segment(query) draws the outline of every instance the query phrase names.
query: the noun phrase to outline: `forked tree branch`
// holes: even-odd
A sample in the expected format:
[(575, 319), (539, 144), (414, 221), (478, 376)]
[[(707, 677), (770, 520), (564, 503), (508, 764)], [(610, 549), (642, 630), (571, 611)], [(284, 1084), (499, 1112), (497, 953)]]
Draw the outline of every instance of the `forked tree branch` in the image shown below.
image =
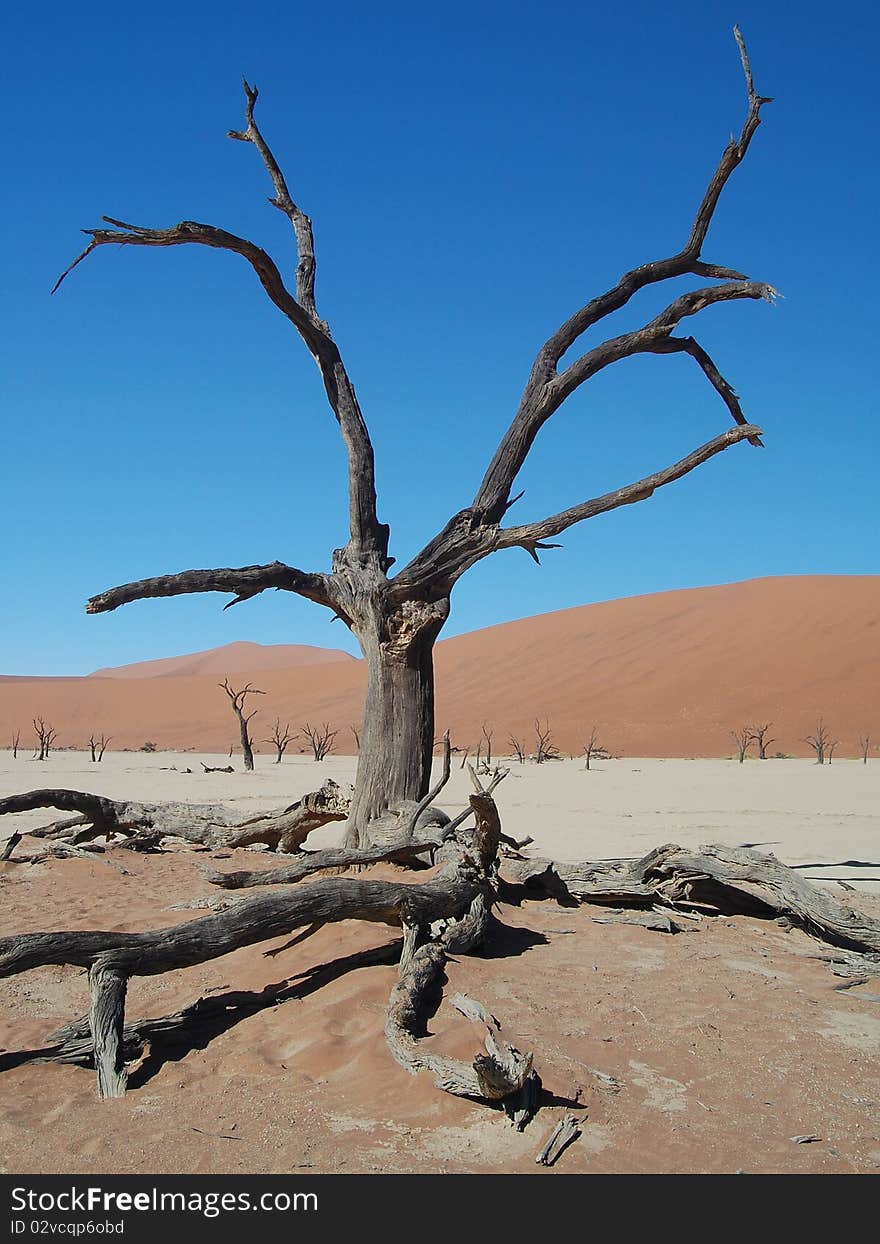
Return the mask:
[(293, 201), (282, 171), (254, 119), (254, 109), (258, 96), (258, 90), (243, 79), (243, 85), (246, 97), (246, 114), (247, 128), (243, 131), (228, 130), (228, 137), (239, 141), (250, 142), (255, 145), (268, 171), (275, 189), (275, 196), (269, 199), (270, 203), (288, 216), (293, 226), (297, 244), (298, 264), (296, 277), (297, 301), (310, 315), (317, 318), (314, 290), (316, 267), (313, 233), (310, 220)]
[(522, 451), (523, 460), (542, 425), (576, 389), (610, 364), (646, 352), (665, 352), (665, 343), (681, 320), (717, 303), (742, 299), (773, 301), (778, 294), (773, 286), (759, 282), (739, 282), (698, 289), (677, 298), (655, 318), (643, 327), (606, 341), (582, 355), (563, 372), (548, 382), (540, 409), (522, 431), (528, 446), (517, 444), (517, 452)]
[(92, 240), (57, 280), (52, 292), (56, 292), (68, 275), (97, 248), (106, 245), (127, 245), (166, 247), (187, 244), (204, 245), (241, 255), (253, 268), (270, 300), (293, 324), (318, 365), (329, 402), (339, 424), (348, 457), (351, 553), (356, 563), (365, 562), (383, 571), (387, 568), (388, 527), (378, 521), (373, 447), (354, 389), (326, 322), (318, 317), (314, 301), (315, 259), (310, 221), (293, 202), (280, 169), (252, 116), (258, 92), (245, 83), (247, 129), (231, 136), (255, 143), (276, 188), (276, 197), (270, 202), (288, 215), (294, 226), (298, 247), (297, 298), (287, 288), (276, 264), (262, 247), (216, 226), (187, 220), (164, 230), (134, 225), (105, 215), (102, 220), (111, 227), (83, 230)]
[(752, 440), (760, 436), (762, 430), (754, 425), (746, 424), (728, 430), (695, 450), (673, 465), (617, 490), (589, 500), (540, 521), (515, 527), (499, 529), (494, 548), (524, 547), (531, 552), (534, 548), (551, 547), (540, 543), (580, 522), (598, 515), (648, 498), (658, 489), (677, 480), (731, 446), (743, 440)]
[(392, 594), (404, 598), (417, 589), (419, 584), (430, 584), (440, 591), (449, 591), (459, 577), (479, 560), (500, 549), (523, 547), (538, 562), (538, 550), (561, 546), (546, 543), (547, 539), (586, 519), (649, 498), (657, 489), (677, 480), (731, 446), (745, 440), (752, 442), (760, 438), (760, 427), (746, 423), (730, 429), (701, 446), (671, 466), (618, 489), (536, 522), (508, 528), (484, 524), (474, 520), (473, 511), (464, 511), (453, 518), (444, 530), (405, 568), (391, 581)]
[[(667, 337), (650, 346), (653, 353), (686, 353), (696, 361), (707, 378), (719, 394), (727, 407), (736, 423), (743, 426), (748, 422), (742, 411), (738, 396), (733, 388), (723, 376), (706, 350), (692, 337), (683, 338)], [(760, 448), (763, 444), (759, 436), (747, 438), (751, 444)]]
[[(744, 157), (760, 121), (760, 108), (771, 99), (756, 94), (744, 41), (738, 27), (734, 30), (742, 61), (749, 107), (739, 138), (730, 138), (701, 202), (685, 247), (673, 256), (647, 263), (624, 274), (613, 288), (587, 303), (551, 336), (538, 353), (516, 415), (502, 439), (473, 502), (472, 509), (482, 514), (487, 522), (499, 522), (507, 504), (511, 488), (540, 427), (558, 407), (556, 386), (563, 380), (562, 400), (596, 371), (592, 365), (603, 347), (590, 352), (559, 377), (557, 368), (563, 356), (590, 327), (627, 304), (636, 293), (648, 285), (689, 274), (751, 285), (741, 272), (701, 260), (701, 252), (718, 200), (731, 174)], [(757, 292), (734, 292), (735, 284), (726, 294), (713, 295), (711, 302), (727, 297), (766, 297), (761, 286)], [(693, 309), (682, 308), (680, 299), (666, 310), (680, 315), (695, 314), (694, 295), (684, 295), (684, 301), (690, 299)], [(649, 327), (664, 328), (661, 317)]]
[(237, 604), (271, 588), (294, 592), (330, 608), (336, 608), (331, 595), (329, 576), (304, 572), (275, 561), (269, 565), (207, 570), (193, 570), (134, 582), (110, 589), (89, 599), (85, 611), (91, 614), (110, 612), (125, 604), (142, 599), (211, 592), (233, 593), (234, 597), (224, 608)]

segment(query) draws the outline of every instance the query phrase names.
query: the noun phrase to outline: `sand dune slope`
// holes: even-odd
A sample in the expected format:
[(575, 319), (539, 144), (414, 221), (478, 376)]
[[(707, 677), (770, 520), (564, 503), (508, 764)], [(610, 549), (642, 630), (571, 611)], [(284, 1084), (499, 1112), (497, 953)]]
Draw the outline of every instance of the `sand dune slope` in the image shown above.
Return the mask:
[[(594, 723), (611, 750), (632, 756), (722, 756), (731, 753), (730, 731), (746, 723), (773, 721), (773, 751), (808, 755), (804, 739), (822, 716), (839, 745), (837, 756), (856, 755), (859, 735), (867, 731), (880, 744), (880, 576), (808, 576), (761, 580), (612, 601), (526, 619), (446, 640), (437, 646), (437, 728), (450, 727), (456, 743), (475, 744), (482, 721), (494, 727), (496, 751), (509, 751), (507, 737), (514, 733), (532, 747), (534, 718), (547, 718), (562, 750), (577, 752)], [(58, 745), (82, 746), (93, 727), (113, 735), (113, 747), (139, 748), (147, 739), (163, 747), (223, 751), (236, 739), (235, 724), (216, 680), (229, 670), (217, 652), (171, 660), (172, 677), (134, 675), (60, 679), (8, 679), (0, 683), (0, 741), (18, 727), (28, 739), (32, 715), (40, 712), (59, 729)], [(364, 664), (339, 654), (338, 660), (273, 668), (256, 660), (247, 670), (236, 660), (238, 678), (251, 676), (268, 694), (254, 723), (254, 738), (265, 738), (276, 715), (293, 725), (326, 720), (339, 729), (338, 751), (354, 750), (350, 725), (360, 722), (365, 684)]]
[(305, 645), (265, 645), (244, 641), (239, 641), (206, 651), (97, 670), (90, 677), (124, 679), (158, 677), (176, 677), (205, 674), (223, 677), (244, 671), (251, 672), (274, 669), (285, 669), (353, 660), (348, 654), (336, 649), (328, 649)]

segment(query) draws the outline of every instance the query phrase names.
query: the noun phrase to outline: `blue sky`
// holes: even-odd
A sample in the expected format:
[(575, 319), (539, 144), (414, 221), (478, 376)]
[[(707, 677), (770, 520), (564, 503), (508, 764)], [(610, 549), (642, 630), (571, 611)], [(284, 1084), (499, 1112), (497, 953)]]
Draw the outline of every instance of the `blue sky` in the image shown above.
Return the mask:
[[(343, 449), (311, 358), (240, 258), (202, 249), (98, 251), (52, 299), (48, 291), (103, 213), (154, 226), (203, 219), (254, 239), (290, 273), (294, 256), (287, 222), (265, 202), (270, 187), (254, 149), (224, 136), (242, 124), (241, 73), (260, 86), (259, 120), (317, 234), (319, 307), (340, 343), (374, 438), (382, 519), (392, 524), (391, 551), (401, 566), (473, 493), (515, 406), (536, 349), (564, 318), (633, 265), (677, 251), (724, 144), (745, 117), (744, 87), (731, 25), (743, 26), (759, 92), (776, 97), (717, 211), (703, 256), (774, 284), (784, 297), (773, 307), (751, 302), (709, 308), (697, 332), (766, 434), (765, 450), (739, 445), (651, 500), (573, 528), (539, 569), (518, 549), (493, 556), (457, 586), (446, 635), (595, 600), (768, 575), (877, 572), (875, 324), (878, 274), (875, 52), (880, 23), (874, 4), (688, 3), (606, 5), (554, 3), (339, 4), (320, 13), (300, 5), (220, 2), (150, 9), (52, 4), (9, 11), (4, 22), (5, 153), (3, 338), (5, 577), (0, 673), (63, 674), (246, 639), (355, 647), (329, 612), (279, 592), (224, 612), (220, 595), (141, 603), (98, 618), (83, 614), (85, 598), (119, 582), (185, 569), (280, 560), (319, 570), (347, 536)], [(546, 426), (521, 476), (516, 521), (539, 518), (668, 464), (729, 426), (726, 410), (689, 359), (660, 356), (624, 361), (583, 388)], [(609, 333), (638, 325), (670, 300), (653, 290), (607, 323)]]

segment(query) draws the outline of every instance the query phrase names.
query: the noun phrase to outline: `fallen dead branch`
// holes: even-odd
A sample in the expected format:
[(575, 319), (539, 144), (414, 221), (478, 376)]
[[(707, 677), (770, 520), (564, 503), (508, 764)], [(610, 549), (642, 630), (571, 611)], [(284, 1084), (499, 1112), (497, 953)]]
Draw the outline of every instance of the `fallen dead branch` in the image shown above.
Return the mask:
[(880, 953), (880, 922), (837, 901), (830, 893), (809, 883), (774, 857), (743, 848), (709, 845), (693, 853), (672, 844), (655, 849), (640, 860), (613, 860), (570, 864), (545, 860), (503, 860), (503, 877), (557, 896), (566, 895), (579, 901), (650, 907), (658, 903), (673, 910), (677, 907), (717, 912), (785, 916), (807, 932), (838, 946), (861, 952)]
[(32, 836), (42, 838), (64, 838), (74, 846), (104, 835), (109, 840), (115, 833), (128, 837), (147, 831), (213, 847), (240, 847), (262, 843), (277, 851), (292, 852), (298, 849), (312, 830), (329, 822), (346, 820), (350, 807), (350, 795), (329, 778), (319, 790), (311, 792), (279, 812), (268, 813), (242, 820), (224, 806), (172, 802), (155, 804), (116, 800), (84, 792), (61, 789), (37, 790), (0, 799), (0, 815), (24, 812), (40, 808), (53, 808), (79, 815), (30, 832)]
[(553, 1166), (561, 1154), (581, 1133), (580, 1125), (574, 1115), (568, 1114), (560, 1122), (552, 1132), (546, 1143), (536, 1157), (534, 1162), (547, 1166)]

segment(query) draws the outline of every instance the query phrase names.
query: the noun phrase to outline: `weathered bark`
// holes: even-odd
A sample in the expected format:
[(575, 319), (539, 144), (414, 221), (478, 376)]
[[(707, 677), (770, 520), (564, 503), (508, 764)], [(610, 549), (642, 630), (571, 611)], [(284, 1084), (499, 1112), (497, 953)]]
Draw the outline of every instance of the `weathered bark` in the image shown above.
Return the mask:
[(378, 612), (374, 606), (364, 612), (355, 627), (368, 669), (368, 686), (358, 756), (358, 770), (346, 846), (367, 848), (375, 841), (371, 823), (406, 800), (420, 801), (429, 789), (434, 745), (434, 688), (433, 645), (449, 613), (449, 602), (445, 599), (433, 603), (407, 602), (393, 610), (386, 604)]
[(470, 797), (470, 805), (476, 816), (475, 829), (461, 840), (449, 838), (441, 851), (449, 860), (451, 869), (474, 870), (481, 883), (466, 913), (453, 921), (436, 937), (429, 939), (424, 923), (410, 915), (404, 928), (404, 944), (397, 983), (392, 992), (386, 1017), (385, 1032), (390, 1051), (397, 1062), (413, 1075), (425, 1069), (434, 1075), (437, 1087), (452, 1094), (493, 1102), (520, 1096), (533, 1074), (533, 1054), (524, 1054), (499, 1037), (500, 1024), (476, 1002), (459, 994), (451, 1002), (472, 1021), (483, 1024), (485, 1052), (477, 1052), (470, 1065), (423, 1049), (420, 1044), (421, 1015), (427, 997), (443, 979), (448, 955), (469, 953), (481, 945), (488, 925), (489, 908), (495, 889), (498, 848), (501, 834), (499, 817), (492, 796), (481, 790)]
[(582, 1133), (578, 1120), (574, 1115), (568, 1114), (557, 1125), (535, 1159), (535, 1163), (547, 1166), (553, 1166), (564, 1150), (571, 1143)]
[(201, 963), (249, 945), (275, 938), (307, 925), (345, 920), (365, 920), (399, 926), (405, 921), (427, 925), (438, 919), (454, 917), (466, 911), (481, 887), (478, 877), (450, 870), (426, 884), (410, 884), (343, 877), (317, 880), (307, 885), (248, 897), (221, 912), (181, 924), (144, 933), (81, 931), (38, 933), (0, 938), (0, 978), (13, 975), (47, 964), (67, 964), (89, 968), (97, 961), (128, 976), (148, 976)]
[(124, 1011), (127, 986), (127, 975), (99, 960), (92, 964), (89, 973), (91, 996), (90, 1021), (99, 1096), (103, 1098), (124, 1096), (127, 1083), (123, 1045)]
[(813, 885), (774, 858), (753, 850), (717, 845), (702, 846), (696, 853), (671, 844), (658, 848), (641, 859), (571, 863), (543, 860), (502, 860), (502, 875), (510, 880), (589, 903), (632, 904), (650, 907), (658, 903), (674, 911), (675, 907), (784, 916), (810, 933), (838, 946), (862, 952), (880, 953), (880, 921), (839, 903), (828, 891)]
[(21, 840), (21, 836), (18, 832), (13, 832), (6, 841), (0, 851), (0, 862), (6, 861), (11, 857), (12, 853)]
[[(442, 981), (447, 949), (440, 943), (430, 942), (415, 951), (408, 963), (403, 964), (400, 978), (392, 993), (386, 1018), (385, 1033), (389, 1048), (396, 1061), (412, 1075), (424, 1070), (433, 1073), (437, 1088), (454, 1095), (495, 1102), (519, 1093), (532, 1072), (533, 1057), (531, 1053), (523, 1054), (500, 1037), (497, 1021), (491, 1023), (479, 1003), (475, 1007), (485, 1025), (485, 1051), (478, 1052), (470, 1065), (419, 1047), (420, 1016), (424, 997)], [(463, 1011), (471, 1019), (475, 1014)]]
[(184, 803), (149, 804), (130, 801), (119, 801), (83, 792), (57, 789), (38, 790), (0, 799), (0, 815), (27, 811), (44, 807), (77, 812), (81, 815), (29, 833), (36, 837), (67, 837), (74, 844), (118, 833), (129, 837), (147, 831), (214, 847), (240, 847), (262, 843), (274, 850), (286, 853), (296, 851), (314, 829), (331, 821), (344, 821), (350, 809), (349, 795), (330, 778), (319, 790), (308, 794), (282, 811), (239, 820), (232, 811), (221, 805), (195, 805)]

